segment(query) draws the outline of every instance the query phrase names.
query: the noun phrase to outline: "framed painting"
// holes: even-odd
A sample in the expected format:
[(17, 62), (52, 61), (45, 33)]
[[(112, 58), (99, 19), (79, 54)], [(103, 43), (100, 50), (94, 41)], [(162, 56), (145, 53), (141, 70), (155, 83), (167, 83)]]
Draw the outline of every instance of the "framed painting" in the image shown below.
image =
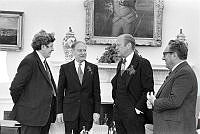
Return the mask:
[(162, 20), (164, 4), (163, 5), (163, 0), (84, 0), (84, 4), (86, 11), (86, 34), (85, 39), (87, 44), (93, 45), (114, 44), (118, 35), (125, 33), (132, 34), (135, 39), (138, 46), (152, 46), (156, 47), (161, 46), (162, 42)]
[(1, 11), (0, 9), (0, 50), (7, 51), (18, 51), (22, 49), (22, 30), (23, 16), (23, 12), (11, 11)]

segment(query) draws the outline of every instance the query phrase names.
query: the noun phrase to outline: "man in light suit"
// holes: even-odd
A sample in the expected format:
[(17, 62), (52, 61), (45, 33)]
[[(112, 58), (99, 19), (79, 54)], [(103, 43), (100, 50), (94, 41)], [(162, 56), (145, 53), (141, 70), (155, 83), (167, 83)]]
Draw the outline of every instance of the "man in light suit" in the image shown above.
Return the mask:
[(147, 103), (149, 108), (152, 107), (153, 109), (154, 134), (195, 134), (196, 124), (195, 114), (197, 94), (197, 80), (194, 71), (186, 61), (187, 57), (188, 51), (187, 45), (183, 42), (176, 40), (171, 40), (168, 45), (165, 49), (163, 53), (163, 60), (165, 60), (166, 66), (170, 71), (169, 75), (164, 82), (155, 96), (151, 94), (146, 95), (148, 99)]
[(147, 59), (140, 57), (135, 49), (135, 41), (132, 35), (128, 34), (121, 34), (117, 39), (117, 43), (116, 48), (121, 59), (118, 64), (117, 68), (117, 72), (111, 81), (113, 86), (112, 95), (114, 102), (114, 119), (116, 123), (117, 134), (145, 134), (145, 127), (144, 129), (145, 121), (145, 115), (147, 110), (146, 101), (146, 96), (147, 92), (153, 91), (154, 82), (153, 81), (153, 73), (152, 68), (150, 63)]
[(54, 122), (56, 118), (56, 93), (55, 89), (56, 89), (55, 83), (48, 65), (46, 62), (46, 58), (49, 58), (53, 50), (53, 43), (55, 39), (53, 33), (47, 33), (43, 30), (35, 35), (32, 41), (32, 47), (34, 51), (25, 57), (21, 62), (17, 70), (17, 72), (11, 84), (10, 91), (14, 105), (13, 109), (10, 116), (13, 120), (17, 120), (22, 125), (21, 130), (21, 134), (48, 134), (51, 122)]
[(73, 130), (73, 134), (79, 134), (83, 127), (84, 125), (87, 131), (91, 129), (93, 121), (97, 123), (99, 119), (100, 115), (100, 106), (101, 102), (100, 93), (100, 85), (99, 80), (98, 67), (95, 65), (86, 61), (86, 55), (87, 55), (86, 51), (87, 47), (85, 43), (80, 41), (78, 41), (71, 45), (72, 49), (72, 52), (75, 58), (76, 59), (66, 64), (61, 65), (59, 77), (58, 88), (58, 93), (57, 100), (58, 98), (57, 120), (60, 122), (64, 121), (65, 123), (65, 133), (67, 134), (71, 134)]

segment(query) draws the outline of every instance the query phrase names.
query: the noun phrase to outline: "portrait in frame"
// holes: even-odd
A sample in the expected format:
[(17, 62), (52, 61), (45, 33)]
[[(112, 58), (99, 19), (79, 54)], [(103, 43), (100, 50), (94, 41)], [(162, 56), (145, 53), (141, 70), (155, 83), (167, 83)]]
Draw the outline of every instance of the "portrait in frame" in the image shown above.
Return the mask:
[(162, 45), (162, 20), (164, 4), (163, 5), (163, 0), (85, 0), (84, 4), (86, 11), (86, 32), (85, 39), (87, 44), (94, 45), (114, 44), (118, 35), (125, 33), (132, 34), (136, 41), (136, 45), (141, 46), (147, 46), (158, 47)]
[(24, 14), (23, 12), (13, 11), (1, 11), (0, 9), (0, 50), (5, 51), (20, 51), (22, 48), (22, 32), (23, 14)]

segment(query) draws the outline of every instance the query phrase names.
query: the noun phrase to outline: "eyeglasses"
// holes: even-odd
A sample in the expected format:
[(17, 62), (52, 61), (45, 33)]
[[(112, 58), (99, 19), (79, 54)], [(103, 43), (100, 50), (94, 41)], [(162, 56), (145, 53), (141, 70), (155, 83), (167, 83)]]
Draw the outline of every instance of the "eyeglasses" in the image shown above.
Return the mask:
[(166, 54), (171, 54), (175, 52), (169, 51), (167, 52), (163, 52), (163, 55), (165, 58)]

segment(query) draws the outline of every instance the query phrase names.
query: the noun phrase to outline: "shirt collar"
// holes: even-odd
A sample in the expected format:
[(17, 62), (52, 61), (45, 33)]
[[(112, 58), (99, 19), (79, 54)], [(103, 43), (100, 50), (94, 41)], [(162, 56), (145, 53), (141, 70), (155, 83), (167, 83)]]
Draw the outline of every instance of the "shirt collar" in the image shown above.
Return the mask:
[(130, 64), (135, 52), (132, 52), (131, 54), (126, 57), (126, 66), (128, 66)]
[[(81, 64), (81, 68), (84, 73), (85, 64), (85, 61), (84, 60)], [(74, 61), (76, 70), (78, 69), (79, 63), (79, 61), (78, 63), (75, 59)]]
[(36, 51), (36, 53), (37, 53), (39, 57), (42, 62), (43, 64), (45, 59), (40, 52)]
[[(79, 62), (78, 62), (75, 60), (74, 59), (75, 65), (79, 65)], [(85, 64), (85, 61), (84, 61), (80, 64), (83, 65)]]
[(186, 61), (182, 61), (180, 62), (173, 67), (172, 70), (172, 71), (179, 65), (184, 62)]

